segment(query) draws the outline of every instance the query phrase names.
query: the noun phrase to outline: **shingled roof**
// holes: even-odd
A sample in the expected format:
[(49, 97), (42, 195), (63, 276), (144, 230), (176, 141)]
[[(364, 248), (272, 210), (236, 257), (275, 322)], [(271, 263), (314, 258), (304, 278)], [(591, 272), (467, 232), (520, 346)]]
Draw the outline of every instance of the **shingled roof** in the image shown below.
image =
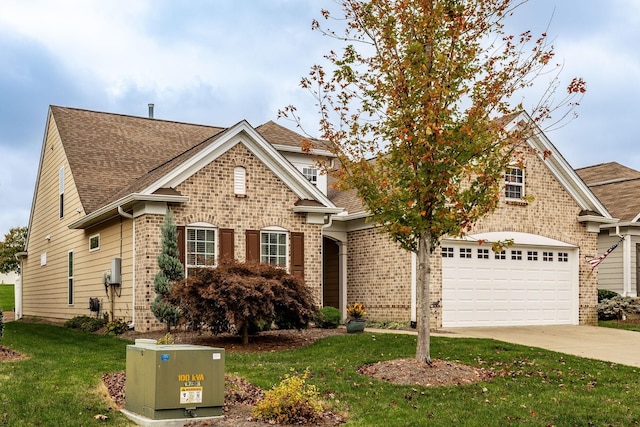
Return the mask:
[(324, 150), (326, 151), (327, 147), (325, 142), (321, 140), (306, 137), (282, 126), (272, 121), (269, 121), (264, 124), (257, 127), (256, 130), (268, 141), (272, 144), (278, 146), (289, 147), (293, 149), (301, 149), (303, 141), (310, 142), (313, 149)]
[(114, 200), (115, 195), (134, 184), (138, 180), (170, 160), (179, 156), (211, 137), (221, 132), (222, 128), (92, 111), (56, 106), (51, 106), (51, 112), (59, 133), (85, 213), (89, 213)]
[(587, 167), (576, 169), (576, 171), (582, 180), (589, 186), (610, 183), (614, 181), (623, 181), (623, 180), (640, 178), (640, 171), (627, 167), (616, 162), (608, 162)]
[[(224, 134), (226, 128), (92, 111), (67, 107), (51, 106), (51, 114), (59, 133), (74, 179), (84, 211), (88, 214), (125, 196), (141, 191), (164, 175), (204, 149)], [(303, 136), (269, 120), (255, 130), (272, 145), (300, 148)], [(316, 140), (312, 140), (316, 148), (321, 144)]]
[(615, 162), (609, 162), (575, 170), (596, 196), (605, 206), (612, 216), (619, 219), (624, 222), (631, 221), (640, 213), (640, 171), (625, 166)]

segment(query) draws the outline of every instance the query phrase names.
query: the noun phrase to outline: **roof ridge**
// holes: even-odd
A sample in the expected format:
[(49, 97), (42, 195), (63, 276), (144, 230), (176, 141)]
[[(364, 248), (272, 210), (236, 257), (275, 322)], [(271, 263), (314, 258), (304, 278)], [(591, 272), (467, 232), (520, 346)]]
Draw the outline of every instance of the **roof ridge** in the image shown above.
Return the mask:
[(117, 113), (100, 111), (96, 110), (79, 108), (75, 107), (69, 107), (50, 104), (50, 108), (54, 108), (78, 111), (81, 112), (95, 113), (96, 114), (114, 116), (138, 119), (148, 121), (164, 122), (169, 124), (174, 123), (172, 124), (186, 125), (200, 127), (210, 128), (227, 129), (227, 126), (210, 125), (173, 120), (145, 117), (147, 116), (140, 116), (129, 114)]

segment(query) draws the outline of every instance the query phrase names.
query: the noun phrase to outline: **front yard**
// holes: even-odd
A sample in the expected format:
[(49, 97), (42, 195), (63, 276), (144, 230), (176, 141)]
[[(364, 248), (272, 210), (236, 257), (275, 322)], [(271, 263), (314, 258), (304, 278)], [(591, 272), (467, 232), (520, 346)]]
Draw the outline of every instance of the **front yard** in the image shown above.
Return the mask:
[[(569, 426), (628, 426), (640, 424), (638, 369), (489, 340), (432, 337), (432, 355), (439, 359), (459, 362), (494, 372), (498, 375), (488, 381), (459, 386), (433, 387), (396, 385), (359, 374), (357, 368), (380, 361), (411, 357), (415, 350), (415, 336), (365, 333), (356, 335), (340, 334), (322, 339), (309, 346), (295, 350), (249, 353), (233, 350), (227, 352), (226, 373), (236, 373), (262, 388), (269, 388), (293, 369), (299, 373), (309, 368), (311, 374), (310, 383), (317, 385), (324, 400), (333, 411), (347, 416), (347, 426), (475, 426), (498, 425)], [(26, 355), (27, 360), (0, 362), (0, 403), (0, 425), (23, 426), (90, 426), (95, 425), (126, 426), (130, 424), (122, 415), (111, 409), (100, 388), (102, 374), (125, 370), (125, 349), (128, 341), (117, 338), (73, 331), (50, 325), (19, 322), (7, 323), (2, 344)], [(93, 418), (99, 414), (108, 416), (105, 422)]]

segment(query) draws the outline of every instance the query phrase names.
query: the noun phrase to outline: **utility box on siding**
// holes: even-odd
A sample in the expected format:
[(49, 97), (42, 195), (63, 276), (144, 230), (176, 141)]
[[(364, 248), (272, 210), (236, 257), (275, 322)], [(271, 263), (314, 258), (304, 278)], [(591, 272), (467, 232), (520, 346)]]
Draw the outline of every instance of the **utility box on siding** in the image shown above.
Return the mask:
[(128, 345), (126, 353), (126, 396), (125, 409), (153, 420), (162, 420), (221, 416), (224, 402), (224, 349), (191, 345), (159, 345), (153, 340), (137, 339), (134, 345)]

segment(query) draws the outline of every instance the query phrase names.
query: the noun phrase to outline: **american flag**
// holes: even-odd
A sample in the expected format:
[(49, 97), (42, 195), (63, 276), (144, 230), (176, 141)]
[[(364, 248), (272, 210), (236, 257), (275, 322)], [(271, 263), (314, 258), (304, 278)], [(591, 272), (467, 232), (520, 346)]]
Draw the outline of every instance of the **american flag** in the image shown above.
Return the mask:
[(587, 261), (591, 266), (592, 267), (592, 271), (614, 250), (615, 250), (620, 243), (624, 240), (625, 236), (622, 236), (617, 242), (608, 249), (603, 254), (596, 258), (593, 258)]

